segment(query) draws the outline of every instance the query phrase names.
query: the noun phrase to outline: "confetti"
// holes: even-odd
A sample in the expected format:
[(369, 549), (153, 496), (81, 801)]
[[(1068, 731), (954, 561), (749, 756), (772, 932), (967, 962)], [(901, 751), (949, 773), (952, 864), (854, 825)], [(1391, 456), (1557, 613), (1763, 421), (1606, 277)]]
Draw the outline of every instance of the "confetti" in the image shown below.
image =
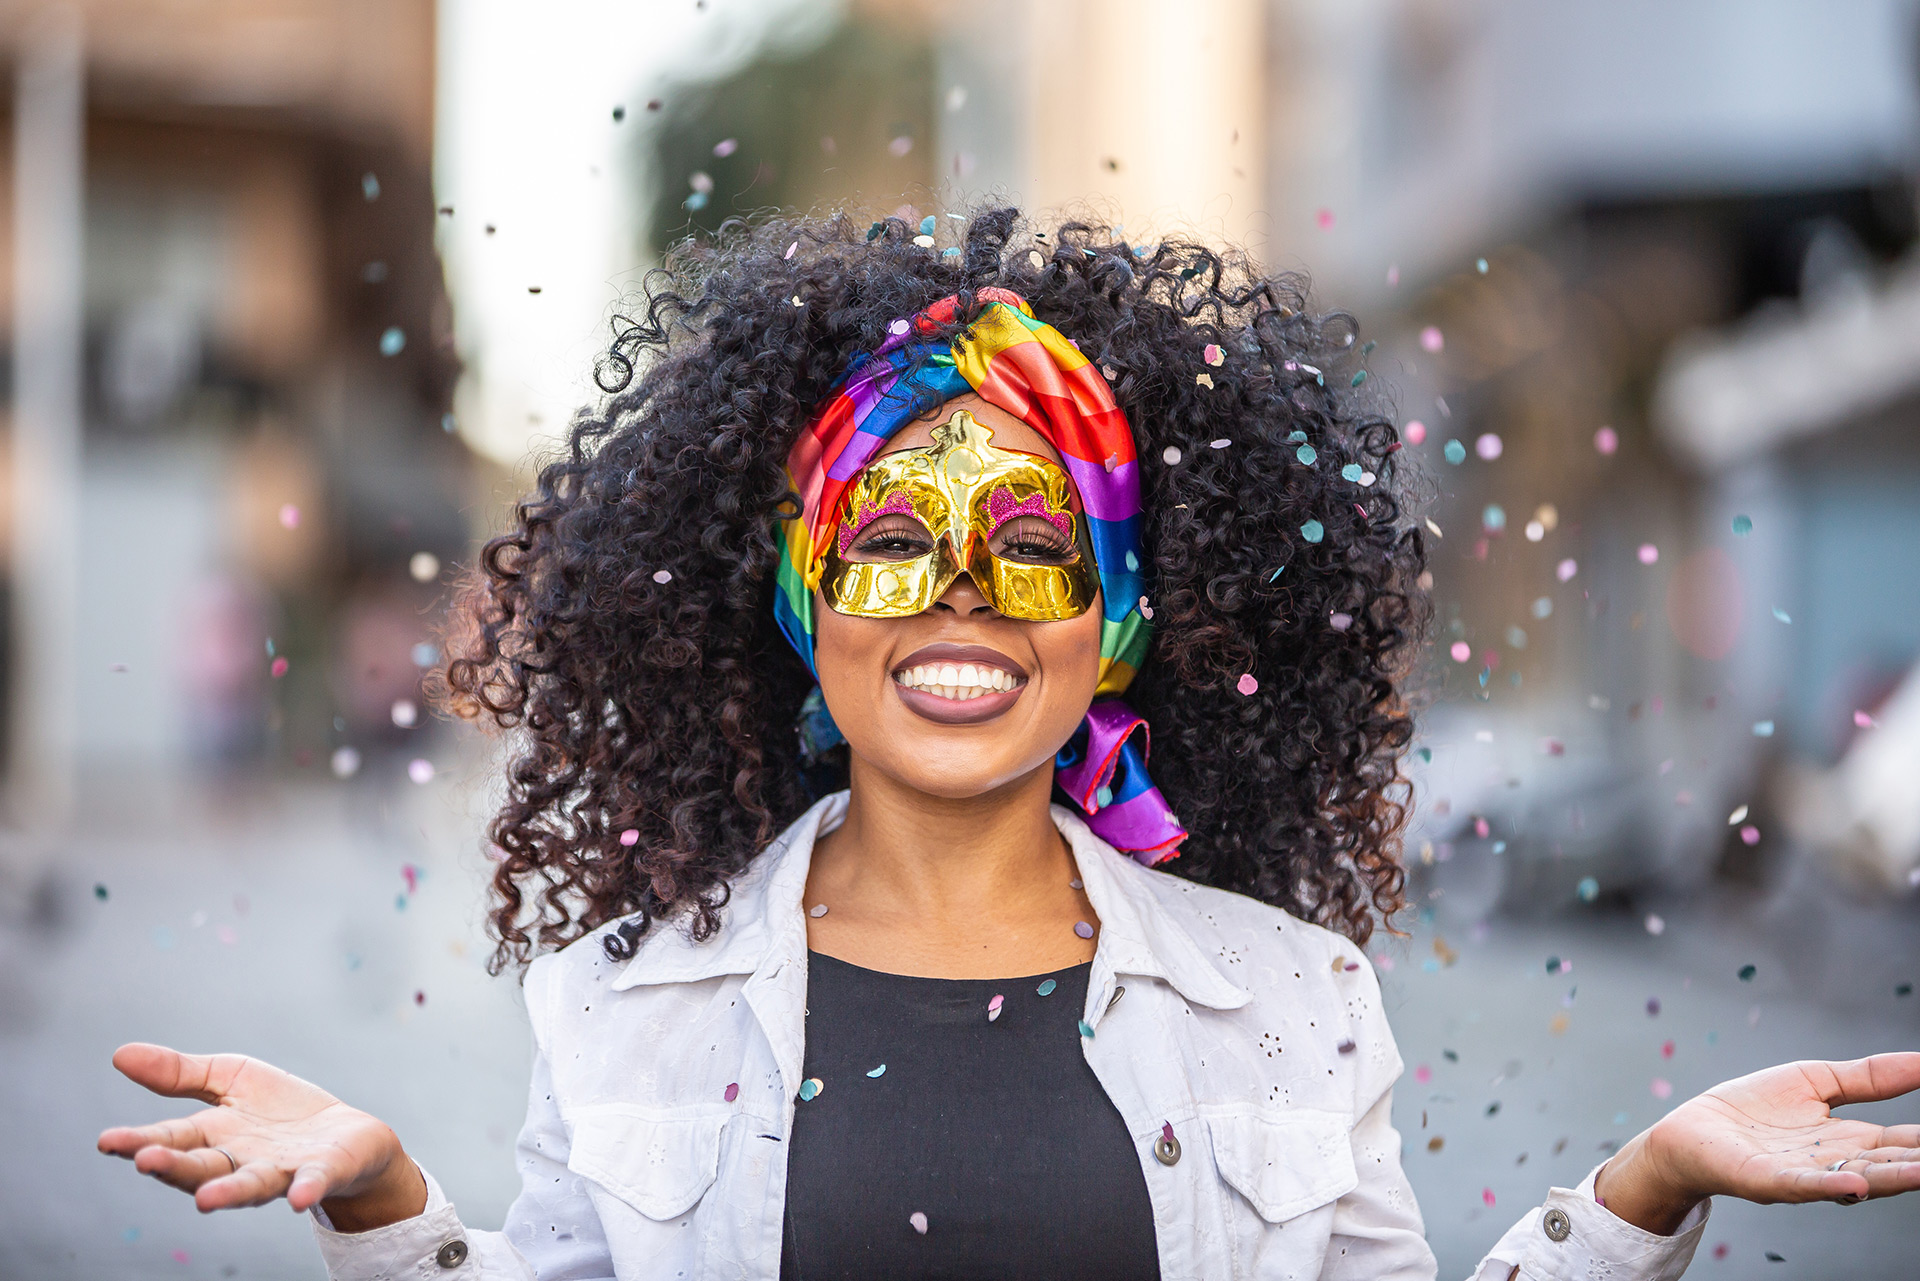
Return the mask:
[(1213, 380), (1210, 374), (1203, 372), (1195, 376), (1196, 384), (1212, 389), (1215, 385)]
[(1743, 843), (1749, 847), (1757, 845), (1761, 837), (1759, 828), (1752, 824), (1745, 824), (1739, 830), (1739, 836)]
[(1389, 266), (1386, 276), (1386, 283), (1389, 288), (1396, 288), (1399, 282), (1400, 275), (1397, 263)]
[(1057, 989), (1057, 982), (1050, 978), (1041, 982), (1036, 990), (1038, 995), (1042, 997), (1050, 996)]
[(731, 1103), (737, 1100), (739, 1093), (739, 1087), (738, 1083), (729, 1083), (726, 1087), (723, 1093), (723, 1098), (725, 1102)]
[(1414, 1075), (1417, 1082), (1424, 1085), (1432, 1080), (1432, 1069), (1428, 1064), (1422, 1063), (1416, 1067)]
[(915, 1211), (909, 1217), (909, 1222), (915, 1232), (924, 1236), (928, 1231), (929, 1223), (927, 1215), (923, 1212)]
[(1004, 995), (997, 994), (988, 1001), (988, 1022), (994, 1022), (1000, 1015), (1004, 1006)]
[(99, 901), (104, 902), (108, 900), (109, 896), (108, 888), (103, 884), (97, 882), (93, 888), (94, 897)]
[(1556, 567), (1556, 578), (1563, 583), (1570, 581), (1578, 572), (1577, 562), (1571, 557), (1560, 561)]
[(1353, 615), (1342, 612), (1333, 612), (1329, 618), (1329, 625), (1336, 631), (1346, 631), (1351, 627), (1353, 620)]
[(284, 656), (278, 656), (273, 659), (270, 665), (270, 674), (272, 678), (277, 679), (284, 677), (289, 669), (289, 660)]
[(798, 1094), (801, 1101), (810, 1101), (818, 1096), (824, 1088), (824, 1083), (818, 1078), (807, 1078), (799, 1088)]
[(1251, 696), (1259, 690), (1259, 681), (1250, 673), (1245, 673), (1240, 676), (1236, 684), (1237, 691), (1243, 696)]
[(1742, 804), (1734, 809), (1730, 814), (1727, 820), (1727, 826), (1736, 826), (1746, 818), (1749, 812), (1749, 806)]
[(1438, 1153), (1443, 1149), (1445, 1140), (1442, 1136), (1436, 1135), (1429, 1139), (1427, 1146), (1427, 1150), (1431, 1153)]
[(371, 172), (365, 172), (361, 180), (361, 187), (364, 200), (371, 202), (377, 200), (381, 193), (381, 185), (377, 176)]
[(913, 146), (913, 140), (910, 136), (902, 135), (892, 139), (888, 145), (888, 151), (894, 158), (902, 158), (909, 154)]
[(1223, 349), (1217, 344), (1207, 344), (1203, 350), (1203, 359), (1208, 365), (1216, 367), (1223, 365), (1225, 359)]
[(1296, 458), (1301, 464), (1311, 466), (1317, 461), (1317, 451), (1309, 444), (1301, 444), (1296, 451)]
[(1217, 450), (1229, 448), (1232, 444), (1231, 438), (1220, 438), (1210, 441), (1210, 448)]
[(1405, 427), (1403, 435), (1408, 444), (1417, 446), (1423, 443), (1426, 437), (1427, 431), (1425, 424), (1418, 420), (1412, 420)]
[(1658, 936), (1664, 933), (1667, 924), (1662, 917), (1656, 914), (1649, 914), (1644, 920), (1644, 927), (1649, 935)]
[(1492, 461), (1497, 459), (1503, 454), (1503, 443), (1501, 437), (1494, 433), (1484, 433), (1475, 439), (1475, 452), (1483, 461)]
[(1741, 967), (1738, 973), (1738, 978), (1744, 982), (1749, 982), (1753, 980), (1757, 973), (1757, 967), (1753, 964), (1748, 964)]
[(1650, 566), (1658, 562), (1659, 556), (1657, 545), (1650, 543), (1644, 543), (1637, 549), (1637, 558), (1641, 564)]
[(1483, 1203), (1488, 1207), (1493, 1207), (1496, 1203), (1496, 1198), (1494, 1193), (1491, 1188), (1483, 1188), (1482, 1197)]
[[(174, 1262), (184, 1265), (190, 1261), (190, 1255), (185, 1249), (176, 1249), (171, 1252), (171, 1256)], [(367, 177), (371, 179), (371, 174)], [(371, 196), (367, 199), (375, 198)]]
[(1772, 608), (1772, 616), (1778, 621), (1784, 624), (1791, 624), (1792, 620), (1788, 612), (1777, 606)]
[(1656, 1077), (1650, 1081), (1650, 1090), (1654, 1097), (1664, 1100), (1672, 1096), (1673, 1090), (1672, 1084), (1665, 1079)]
[(416, 758), (409, 762), (407, 769), (408, 777), (417, 785), (424, 785), (432, 781), (435, 776), (435, 768), (432, 762), (424, 758)]
[(1322, 230), (1329, 230), (1334, 224), (1335, 218), (1332, 210), (1324, 207), (1317, 210), (1316, 215), (1316, 224)]
[(1336, 1045), (1336, 1052), (1343, 1055), (1353, 1053), (1356, 1048), (1356, 1043), (1350, 1039), (1344, 1039)]
[(870, 1079), (877, 1079), (884, 1075), (887, 1069), (887, 1065), (883, 1063), (868, 1071), (865, 1075)]
[(1073, 931), (1080, 939), (1091, 939), (1095, 933), (1092, 925), (1085, 921), (1079, 921), (1073, 926)]
[(1720, 1242), (1715, 1245), (1712, 1253), (1713, 1257), (1717, 1260), (1726, 1258), (1730, 1249), (1729, 1245), (1725, 1242)]
[(1300, 527), (1300, 534), (1305, 541), (1315, 544), (1320, 543), (1324, 537), (1325, 531), (1324, 525), (1316, 519), (1310, 519)]
[(1484, 509), (1482, 515), (1483, 529), (1490, 533), (1498, 533), (1504, 531), (1507, 521), (1506, 515), (1503, 508), (1497, 504), (1489, 504)]
[(1786, 1261), (1784, 1256), (1772, 1250), (1764, 1251), (1766, 1259), (1770, 1262), (1782, 1263)]
[(651, 577), (655, 584), (664, 585), (672, 581), (673, 576), (670, 570), (663, 569), (655, 572)]
[(330, 758), (330, 770), (336, 778), (344, 780), (351, 777), (358, 772), (362, 762), (360, 753), (352, 746), (342, 746), (335, 749)]
[(1599, 885), (1597, 879), (1590, 876), (1581, 879), (1576, 888), (1581, 901), (1592, 902), (1597, 899), (1599, 892)]
[(390, 708), (390, 719), (395, 726), (402, 728), (411, 728), (416, 725), (418, 718), (418, 708), (412, 700), (403, 698), (395, 701)]
[(1182, 451), (1176, 446), (1169, 445), (1162, 452), (1162, 458), (1166, 465), (1175, 466), (1179, 464), (1182, 458)]
[(410, 648), (410, 657), (415, 666), (424, 669), (433, 667), (439, 662), (440, 654), (438, 648), (429, 642), (419, 642)]
[(382, 332), (378, 343), (380, 354), (384, 357), (395, 357), (403, 351), (406, 343), (405, 331), (398, 326), (390, 326)]
[(439, 576), (441, 569), (441, 562), (434, 553), (426, 551), (413, 553), (408, 562), (408, 573), (416, 582), (425, 583), (433, 581)]
[[(1665, 1059), (1672, 1059), (1676, 1052), (1676, 1043), (1670, 1039), (1663, 1042), (1661, 1049), (1661, 1056)], [(1658, 1000), (1649, 1002), (1653, 1008), (1651, 1012), (1658, 1013)]]
[(1350, 482), (1359, 483), (1364, 473), (1363, 469), (1357, 464), (1349, 463), (1341, 469), (1341, 477)]
[(1490, 268), (1488, 260), (1483, 257), (1477, 259), (1475, 264), (1477, 273), (1484, 275), (1487, 274)]
[(1764, 720), (1755, 723), (1752, 728), (1752, 733), (1757, 737), (1771, 737), (1775, 729), (1775, 723), (1771, 720)]
[(1083, 1038), (1092, 1039), (1095, 1035), (1094, 1029), (1083, 1019), (1078, 1020), (1078, 1031)]
[(1436, 326), (1426, 326), (1420, 331), (1419, 340), (1422, 349), (1431, 354), (1437, 354), (1444, 349), (1444, 337), (1442, 331)]
[(1472, 656), (1471, 646), (1466, 641), (1456, 641), (1450, 648), (1449, 653), (1451, 658), (1458, 663), (1468, 662)]
[(808, 910), (808, 916), (813, 919), (819, 919), (827, 915), (829, 910), (828, 905), (823, 904), (817, 904)]
[(290, 531), (295, 529), (299, 526), (301, 513), (299, 508), (293, 504), (284, 504), (279, 510), (278, 517), (281, 526)]
[(717, 157), (724, 158), (733, 154), (738, 148), (738, 140), (731, 138), (720, 141), (713, 148), (713, 154)]
[(1609, 426), (1603, 426), (1596, 431), (1594, 438), (1594, 446), (1599, 453), (1605, 456), (1611, 456), (1617, 452), (1619, 445), (1619, 439), (1615, 430)]
[(1750, 517), (1744, 514), (1738, 514), (1733, 517), (1731, 527), (1734, 534), (1738, 536), (1744, 536), (1750, 534), (1753, 527), (1753, 523)]
[(1466, 455), (1466, 448), (1458, 439), (1449, 439), (1443, 447), (1443, 456), (1450, 465), (1459, 465), (1464, 462)]
[(1368, 379), (1368, 372), (1363, 369), (1356, 372), (1350, 380), (1350, 386), (1356, 388), (1362, 385)]
[(1426, 529), (1433, 534), (1436, 539), (1443, 538), (1444, 536), (1440, 527), (1429, 517), (1424, 519), (1424, 524)]
[(417, 1007), (423, 1007), (426, 1002), (426, 995), (423, 990), (417, 990), (414, 994), (414, 1002)]

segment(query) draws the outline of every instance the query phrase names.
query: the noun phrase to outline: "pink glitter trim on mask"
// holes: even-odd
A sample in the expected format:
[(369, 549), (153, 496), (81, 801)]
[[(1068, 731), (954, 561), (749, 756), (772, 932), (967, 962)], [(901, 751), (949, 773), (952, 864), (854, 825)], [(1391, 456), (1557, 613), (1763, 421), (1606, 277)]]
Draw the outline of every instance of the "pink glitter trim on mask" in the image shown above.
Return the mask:
[(1064, 537), (1071, 539), (1074, 533), (1071, 516), (1048, 510), (1043, 496), (1036, 492), (1016, 505), (1006, 487), (993, 489), (988, 498), (988, 514), (993, 523), (994, 533), (1010, 521), (1024, 515), (1038, 516), (1052, 524)]
[(895, 491), (876, 506), (861, 509), (842, 522), (838, 535), (838, 550), (843, 557), (848, 551), (853, 541), (864, 528), (883, 515), (900, 514), (913, 518), (916, 514), (905, 491)]

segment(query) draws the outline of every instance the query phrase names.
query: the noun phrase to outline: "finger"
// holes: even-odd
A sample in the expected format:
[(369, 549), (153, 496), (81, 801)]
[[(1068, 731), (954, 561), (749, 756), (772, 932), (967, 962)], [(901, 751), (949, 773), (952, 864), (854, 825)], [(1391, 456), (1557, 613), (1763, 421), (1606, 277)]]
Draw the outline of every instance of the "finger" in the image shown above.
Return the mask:
[(144, 1149), (155, 1146), (183, 1150), (209, 1147), (218, 1140), (209, 1138), (199, 1123), (200, 1117), (195, 1117), (169, 1120), (141, 1127), (115, 1127), (102, 1132), (96, 1144), (102, 1153), (131, 1158)]
[(1920, 1189), (1920, 1161), (1905, 1160), (1877, 1162), (1869, 1165), (1862, 1172), (1868, 1186), (1867, 1196), (1871, 1198), (1888, 1197)]
[(304, 1164), (295, 1172), (287, 1191), (287, 1198), (291, 1207), (297, 1212), (303, 1212), (320, 1203), (337, 1188), (345, 1186), (348, 1180), (345, 1170), (332, 1157), (323, 1157)]
[(234, 1167), (225, 1154), (214, 1149), (202, 1148), (186, 1151), (156, 1145), (141, 1150), (134, 1158), (136, 1169), (182, 1191), (193, 1192), (212, 1180), (230, 1174)]
[(228, 1084), (246, 1061), (245, 1056), (227, 1054), (207, 1056), (185, 1054), (167, 1047), (143, 1043), (131, 1043), (118, 1048), (113, 1057), (114, 1066), (130, 1079), (155, 1093), (168, 1097), (188, 1097), (210, 1104), (218, 1103), (224, 1095)]
[(214, 1178), (200, 1186), (195, 1194), (195, 1207), (204, 1213), (265, 1204), (286, 1194), (291, 1176), (269, 1162), (256, 1161)]
[(1895, 1098), (1920, 1088), (1920, 1052), (1895, 1052), (1850, 1061), (1802, 1063), (1800, 1067), (1814, 1087), (1817, 1095), (1831, 1107)]

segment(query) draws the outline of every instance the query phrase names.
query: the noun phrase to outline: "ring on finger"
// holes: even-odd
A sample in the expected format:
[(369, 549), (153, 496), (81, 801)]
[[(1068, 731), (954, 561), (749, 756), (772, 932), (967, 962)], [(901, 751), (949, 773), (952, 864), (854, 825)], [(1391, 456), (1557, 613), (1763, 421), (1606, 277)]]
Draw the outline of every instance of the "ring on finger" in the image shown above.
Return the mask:
[(1834, 1198), (1836, 1203), (1842, 1205), (1854, 1205), (1859, 1203), (1866, 1198), (1860, 1194), (1848, 1194)]
[(230, 1165), (230, 1173), (236, 1173), (239, 1168), (239, 1164), (237, 1160), (228, 1150), (223, 1147), (215, 1147), (213, 1150), (219, 1153), (227, 1159)]

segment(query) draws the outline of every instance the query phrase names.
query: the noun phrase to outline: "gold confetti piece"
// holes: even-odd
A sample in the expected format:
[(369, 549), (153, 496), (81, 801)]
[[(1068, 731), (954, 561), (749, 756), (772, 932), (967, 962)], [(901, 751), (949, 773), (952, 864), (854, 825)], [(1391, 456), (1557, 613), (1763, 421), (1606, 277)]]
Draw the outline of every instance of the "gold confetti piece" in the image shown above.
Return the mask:
[(1211, 389), (1215, 386), (1210, 374), (1202, 372), (1196, 376), (1196, 383)]

